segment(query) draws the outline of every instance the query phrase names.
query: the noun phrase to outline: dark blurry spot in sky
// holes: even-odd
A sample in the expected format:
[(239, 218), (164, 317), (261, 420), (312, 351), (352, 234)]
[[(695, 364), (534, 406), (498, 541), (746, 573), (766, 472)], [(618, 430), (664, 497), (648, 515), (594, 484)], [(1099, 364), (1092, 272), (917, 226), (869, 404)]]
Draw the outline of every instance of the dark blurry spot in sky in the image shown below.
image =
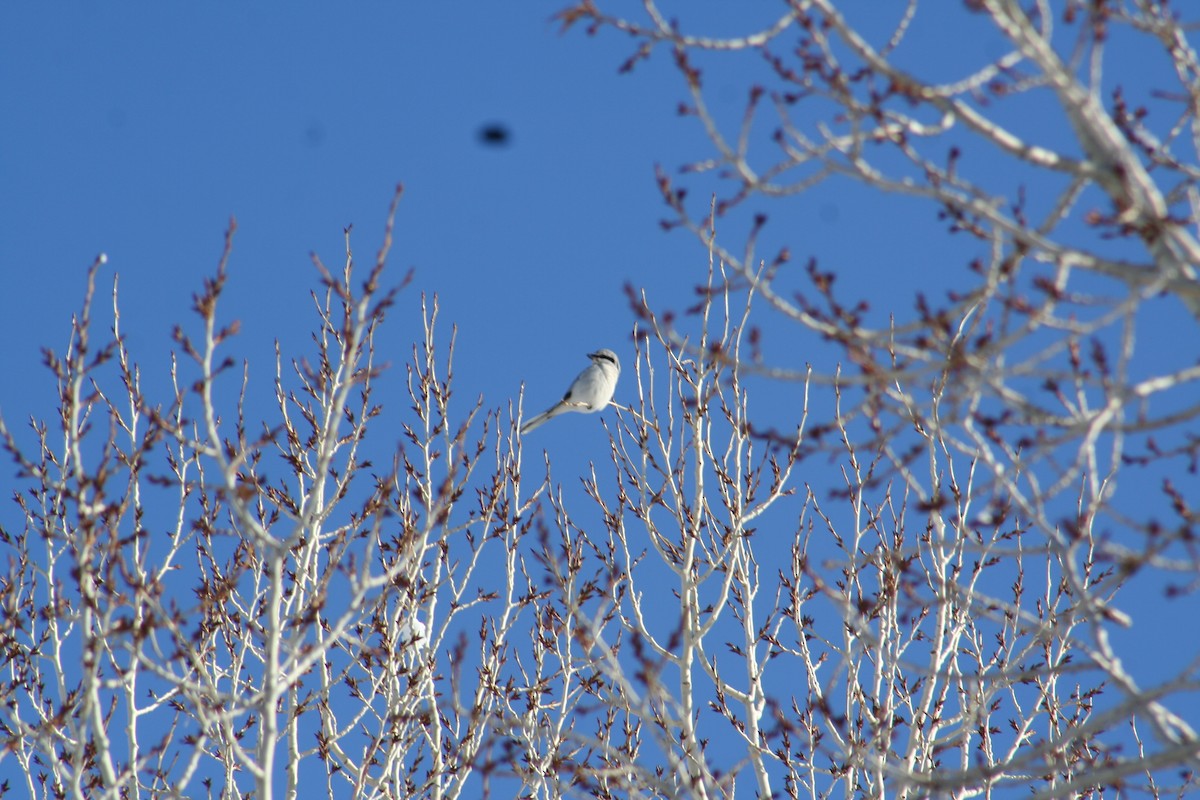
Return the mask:
[(512, 137), (511, 132), (507, 126), (502, 123), (487, 123), (480, 127), (477, 135), (480, 143), (486, 147), (505, 147), (509, 145)]

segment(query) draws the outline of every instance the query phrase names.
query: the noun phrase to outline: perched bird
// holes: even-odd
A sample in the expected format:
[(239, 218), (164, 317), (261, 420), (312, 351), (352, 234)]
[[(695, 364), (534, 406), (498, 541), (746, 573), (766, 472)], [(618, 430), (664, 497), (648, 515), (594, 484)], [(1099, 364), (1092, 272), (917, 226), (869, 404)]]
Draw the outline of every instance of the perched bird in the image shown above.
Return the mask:
[(609, 404), (613, 395), (620, 371), (619, 361), (615, 353), (608, 349), (601, 349), (587, 355), (592, 363), (577, 376), (560, 401), (546, 411), (525, 422), (521, 429), (522, 434), (528, 433), (554, 417), (567, 412), (591, 413), (601, 410)]

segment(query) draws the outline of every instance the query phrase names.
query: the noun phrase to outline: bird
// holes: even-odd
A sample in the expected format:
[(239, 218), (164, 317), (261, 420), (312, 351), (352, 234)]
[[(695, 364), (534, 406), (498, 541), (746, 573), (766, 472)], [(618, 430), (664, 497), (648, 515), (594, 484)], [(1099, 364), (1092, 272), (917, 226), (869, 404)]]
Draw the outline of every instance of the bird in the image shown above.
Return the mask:
[(592, 363), (577, 376), (560, 401), (544, 412), (525, 422), (520, 429), (523, 436), (554, 417), (567, 412), (591, 413), (601, 410), (607, 406), (612, 399), (620, 372), (619, 360), (614, 352), (606, 348), (587, 354)]

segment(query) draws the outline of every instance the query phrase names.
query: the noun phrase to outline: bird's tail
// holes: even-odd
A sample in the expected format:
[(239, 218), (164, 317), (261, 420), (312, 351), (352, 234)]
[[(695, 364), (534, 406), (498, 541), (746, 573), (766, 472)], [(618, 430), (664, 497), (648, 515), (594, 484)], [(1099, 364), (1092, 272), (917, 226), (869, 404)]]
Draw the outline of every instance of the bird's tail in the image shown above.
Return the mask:
[(526, 421), (521, 428), (521, 434), (524, 435), (529, 433), (560, 413), (565, 406), (560, 402), (546, 411)]

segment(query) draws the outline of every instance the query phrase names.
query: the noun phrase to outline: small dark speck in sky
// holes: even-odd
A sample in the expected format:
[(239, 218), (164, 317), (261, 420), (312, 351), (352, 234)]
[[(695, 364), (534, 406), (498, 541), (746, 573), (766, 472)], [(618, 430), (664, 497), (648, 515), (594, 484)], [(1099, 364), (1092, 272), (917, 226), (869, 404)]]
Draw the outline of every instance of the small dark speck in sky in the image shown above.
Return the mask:
[(483, 125), (479, 128), (477, 136), (480, 143), (486, 147), (505, 147), (511, 144), (512, 135), (510, 129), (505, 125), (501, 123), (491, 122)]

